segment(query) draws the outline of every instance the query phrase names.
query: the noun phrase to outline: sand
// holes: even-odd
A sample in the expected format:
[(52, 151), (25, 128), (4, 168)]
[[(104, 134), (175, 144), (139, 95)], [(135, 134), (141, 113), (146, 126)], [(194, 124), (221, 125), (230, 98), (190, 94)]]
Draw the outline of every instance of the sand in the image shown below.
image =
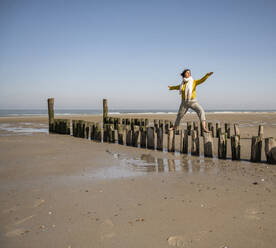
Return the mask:
[[(47, 127), (47, 117), (0, 117), (0, 247), (121, 247), (236, 247), (257, 247), (276, 248), (276, 166), (266, 164), (263, 157), (263, 163), (251, 163), (247, 161), (249, 148), (244, 147), (243, 158), (241, 162), (222, 160), (161, 152), (112, 144), (100, 143), (64, 135), (43, 133)], [(250, 137), (256, 134), (260, 123), (264, 124), (265, 136), (276, 136), (276, 113), (259, 114), (207, 114), (208, 120), (240, 123), (243, 142), (250, 142)], [(8, 131), (7, 127), (41, 128), (42, 133), (23, 132), (19, 133)], [(93, 120), (101, 120), (102, 116), (66, 116), (66, 118)], [(175, 119), (175, 115), (153, 115), (148, 117), (152, 119)], [(196, 116), (189, 114), (185, 120), (196, 120)]]

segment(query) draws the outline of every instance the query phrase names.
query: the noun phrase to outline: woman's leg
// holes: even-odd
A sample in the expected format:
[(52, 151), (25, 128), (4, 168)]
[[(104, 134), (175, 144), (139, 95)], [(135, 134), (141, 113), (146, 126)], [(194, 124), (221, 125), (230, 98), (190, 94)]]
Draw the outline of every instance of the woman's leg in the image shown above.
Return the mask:
[(206, 126), (206, 121), (205, 112), (201, 106), (197, 101), (190, 103), (190, 108), (194, 110), (197, 114), (202, 124), (202, 129), (203, 127), (204, 132), (209, 132)]
[(188, 109), (188, 107), (185, 101), (182, 100), (181, 104), (178, 111), (177, 117), (175, 121), (174, 126), (173, 128), (176, 129), (177, 129), (177, 128), (179, 125), (181, 120), (186, 113)]

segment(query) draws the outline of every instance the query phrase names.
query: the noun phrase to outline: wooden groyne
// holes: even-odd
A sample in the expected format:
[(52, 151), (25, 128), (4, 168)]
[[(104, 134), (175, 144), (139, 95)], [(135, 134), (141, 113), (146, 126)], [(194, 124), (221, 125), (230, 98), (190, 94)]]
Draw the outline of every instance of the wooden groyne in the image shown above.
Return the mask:
[[(49, 133), (65, 134), (100, 142), (117, 143), (121, 145), (144, 148), (162, 151), (175, 152), (176, 136), (179, 136), (179, 152), (183, 154), (188, 154), (189, 149), (192, 156), (200, 156), (200, 144), (203, 143), (204, 157), (214, 157), (214, 142), (217, 142), (217, 158), (226, 160), (228, 148), (231, 150), (231, 156), (232, 160), (241, 160), (241, 155), (240, 132), (238, 123), (233, 124), (234, 133), (231, 133), (230, 123), (224, 123), (223, 127), (220, 123), (216, 123), (208, 122), (208, 128), (211, 133), (205, 133), (198, 122), (187, 122), (186, 128), (178, 130), (173, 130), (173, 123), (168, 120), (159, 120), (155, 119), (151, 121), (147, 118), (121, 118), (109, 116), (108, 111), (107, 99), (103, 99), (103, 122), (92, 122), (81, 120), (59, 119), (54, 119), (54, 98), (48, 100)], [(276, 139), (272, 137), (264, 138), (264, 127), (259, 124), (258, 135), (251, 138), (251, 152), (250, 161), (255, 162), (262, 162), (262, 151), (264, 150), (266, 158), (266, 162), (272, 164), (276, 164)], [(226, 147), (229, 142), (230, 148)]]

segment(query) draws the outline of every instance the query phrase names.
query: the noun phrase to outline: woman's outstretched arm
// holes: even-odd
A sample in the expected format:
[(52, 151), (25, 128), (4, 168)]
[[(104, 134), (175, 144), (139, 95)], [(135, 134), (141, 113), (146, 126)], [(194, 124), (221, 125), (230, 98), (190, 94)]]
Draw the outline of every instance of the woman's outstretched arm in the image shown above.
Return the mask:
[(200, 79), (198, 80), (194, 80), (196, 81), (196, 85), (198, 85), (204, 82), (207, 78), (213, 74), (213, 72), (208, 72), (210, 73), (206, 73), (206, 75)]
[(168, 86), (169, 90), (179, 90), (180, 86), (181, 85), (178, 85), (174, 86)]

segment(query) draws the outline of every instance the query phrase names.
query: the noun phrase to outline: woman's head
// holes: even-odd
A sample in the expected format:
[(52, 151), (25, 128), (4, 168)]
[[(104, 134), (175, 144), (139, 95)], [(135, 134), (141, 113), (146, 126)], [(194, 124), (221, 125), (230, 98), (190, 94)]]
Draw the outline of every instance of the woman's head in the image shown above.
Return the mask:
[(182, 77), (185, 78), (183, 77), (187, 78), (191, 76), (191, 72), (190, 69), (185, 69), (181, 74)]

